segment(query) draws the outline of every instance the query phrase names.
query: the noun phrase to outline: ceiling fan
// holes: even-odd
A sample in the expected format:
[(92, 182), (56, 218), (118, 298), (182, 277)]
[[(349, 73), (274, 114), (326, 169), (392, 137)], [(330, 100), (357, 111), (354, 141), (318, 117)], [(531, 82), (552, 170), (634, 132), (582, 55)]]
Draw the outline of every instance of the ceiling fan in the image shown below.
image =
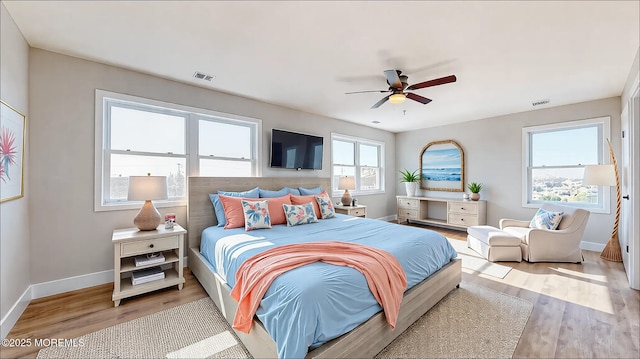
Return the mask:
[(344, 94), (366, 93), (371, 92), (377, 92), (381, 93), (390, 92), (390, 94), (386, 96), (372, 106), (371, 110), (379, 107), (387, 101), (396, 104), (403, 103), (408, 98), (426, 105), (433, 100), (410, 92), (405, 92), (405, 90), (414, 90), (450, 83), (456, 81), (456, 76), (452, 75), (419, 83), (408, 86), (408, 76), (402, 74), (401, 70), (386, 70), (384, 72), (389, 86), (388, 90), (359, 91), (355, 92), (348, 92)]

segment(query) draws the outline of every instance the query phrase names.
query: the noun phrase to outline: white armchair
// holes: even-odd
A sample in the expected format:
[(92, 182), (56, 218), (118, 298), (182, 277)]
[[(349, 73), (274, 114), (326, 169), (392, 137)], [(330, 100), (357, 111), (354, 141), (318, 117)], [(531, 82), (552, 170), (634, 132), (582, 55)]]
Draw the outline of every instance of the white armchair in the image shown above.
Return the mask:
[(564, 212), (561, 222), (556, 230), (552, 230), (529, 228), (530, 221), (526, 221), (510, 219), (500, 219), (500, 229), (521, 239), (522, 258), (530, 262), (569, 262), (578, 263), (582, 262), (583, 258), (580, 245), (590, 213), (589, 211), (582, 209), (552, 204), (543, 204), (541, 208), (548, 211), (557, 212)]

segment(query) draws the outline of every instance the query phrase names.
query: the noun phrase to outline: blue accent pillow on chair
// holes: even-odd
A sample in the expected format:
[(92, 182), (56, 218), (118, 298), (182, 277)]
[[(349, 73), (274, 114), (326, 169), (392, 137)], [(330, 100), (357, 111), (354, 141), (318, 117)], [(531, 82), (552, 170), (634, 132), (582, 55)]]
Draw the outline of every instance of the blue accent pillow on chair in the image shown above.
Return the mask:
[(540, 208), (536, 213), (530, 223), (530, 228), (542, 229), (551, 230), (555, 230), (559, 225), (562, 219), (564, 212), (551, 212)]

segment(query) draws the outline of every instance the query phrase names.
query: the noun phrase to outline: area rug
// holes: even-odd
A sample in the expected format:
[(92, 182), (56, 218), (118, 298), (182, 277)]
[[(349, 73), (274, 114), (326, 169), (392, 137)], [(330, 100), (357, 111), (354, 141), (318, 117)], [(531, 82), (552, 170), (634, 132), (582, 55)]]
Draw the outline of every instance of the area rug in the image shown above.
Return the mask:
[(462, 267), (472, 271), (502, 279), (507, 275), (512, 268), (511, 267), (502, 265), (488, 261), (479, 254), (468, 247), (466, 241), (459, 240), (448, 238), (448, 239), (462, 260)]
[[(530, 302), (463, 282), (460, 287), (451, 292), (379, 354), (376, 358), (510, 358), (513, 354), (533, 307)], [(205, 297), (199, 300), (107, 328), (72, 340), (73, 346), (51, 347), (40, 350), (37, 358), (242, 358), (251, 358), (211, 300)]]

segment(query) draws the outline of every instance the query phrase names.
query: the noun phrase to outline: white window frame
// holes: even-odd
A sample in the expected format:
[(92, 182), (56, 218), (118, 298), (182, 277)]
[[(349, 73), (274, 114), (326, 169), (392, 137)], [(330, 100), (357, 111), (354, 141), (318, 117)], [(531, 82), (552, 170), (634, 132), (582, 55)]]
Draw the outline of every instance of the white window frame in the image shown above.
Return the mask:
[[(129, 108), (141, 109), (153, 107), (160, 112), (174, 115), (185, 116), (185, 155), (168, 154), (165, 156), (186, 158), (185, 176), (199, 176), (199, 160), (202, 156), (198, 155), (198, 125), (200, 120), (204, 119), (224, 123), (243, 125), (251, 128), (251, 162), (252, 176), (256, 177), (261, 176), (261, 160), (258, 152), (261, 147), (262, 121), (258, 119), (187, 106), (96, 89), (95, 94), (95, 151), (94, 194), (94, 211), (102, 211), (139, 209), (142, 202), (126, 201), (105, 201), (109, 195), (110, 151), (109, 147), (110, 141), (110, 123), (107, 102), (111, 101), (126, 104)], [(159, 208), (165, 207), (186, 206), (187, 202), (186, 198), (170, 199), (162, 201), (154, 201), (154, 205)]]
[[(531, 136), (537, 133), (550, 132), (598, 126), (598, 164), (609, 164), (608, 147), (606, 140), (611, 137), (610, 126), (611, 116), (596, 118), (535, 126), (523, 127), (522, 132), (522, 161), (523, 165), (522, 172), (522, 206), (529, 208), (538, 208), (544, 203), (556, 203), (566, 206), (581, 208), (588, 210), (594, 213), (610, 213), (610, 187), (606, 186), (598, 186), (598, 204), (594, 205), (572, 202), (561, 202), (532, 200), (532, 170), (538, 168), (544, 168), (544, 166), (540, 167), (533, 167), (531, 164), (531, 145)], [(558, 166), (562, 168), (579, 168), (589, 164), (576, 164), (572, 166)]]
[[(353, 166), (351, 165), (333, 163), (333, 141), (337, 140), (354, 143), (354, 163), (355, 171), (356, 189), (349, 192), (353, 195), (368, 195), (385, 193), (385, 143), (378, 141), (331, 132), (331, 178), (334, 179), (334, 166)], [(360, 189), (361, 180), (360, 179), (361, 168), (366, 166), (361, 166), (359, 163), (359, 144), (378, 146), (380, 150), (378, 161), (378, 166), (380, 173), (380, 188), (375, 190), (364, 190)], [(345, 192), (342, 190), (334, 190), (332, 187), (332, 197), (340, 197)]]

